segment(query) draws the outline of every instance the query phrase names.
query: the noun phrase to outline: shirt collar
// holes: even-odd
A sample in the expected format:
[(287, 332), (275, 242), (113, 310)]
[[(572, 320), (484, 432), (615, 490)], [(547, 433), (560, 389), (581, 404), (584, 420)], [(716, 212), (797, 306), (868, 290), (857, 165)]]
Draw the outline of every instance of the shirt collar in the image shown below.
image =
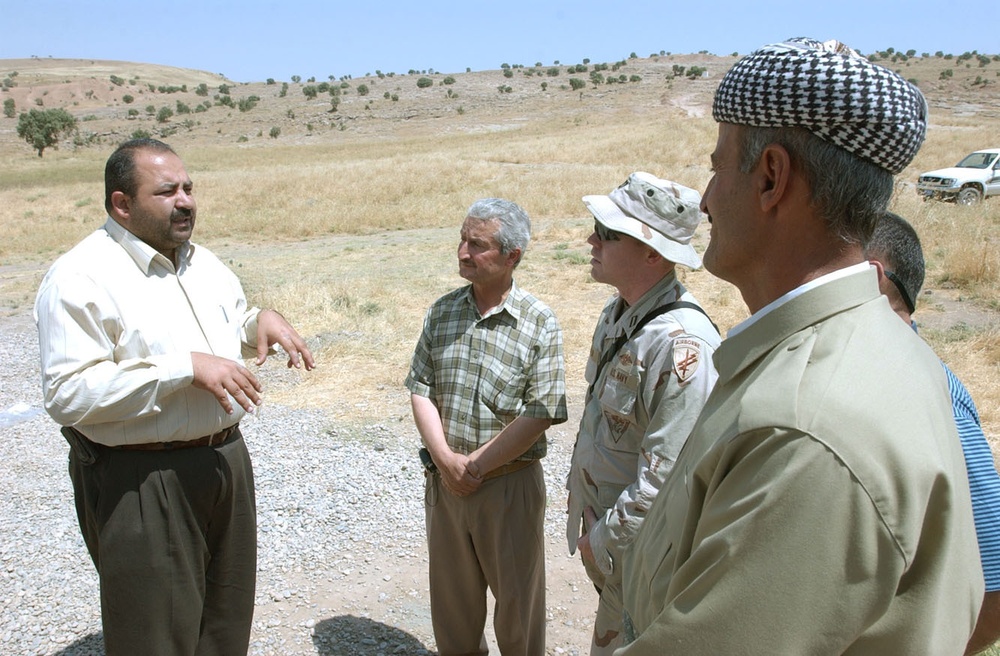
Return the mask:
[(745, 330), (763, 317), (801, 295), (824, 284), (864, 271), (871, 267), (870, 263), (866, 261), (836, 270), (805, 283), (776, 299), (759, 310), (747, 319), (730, 329), (727, 334), (727, 338), (732, 337)]
[[(174, 263), (130, 232), (109, 216), (104, 226), (106, 231), (126, 252), (143, 272), (148, 275), (152, 268), (154, 262), (169, 269), (171, 273), (175, 271)], [(181, 266), (177, 268), (186, 267), (192, 258), (195, 248), (191, 242), (187, 241), (178, 248), (178, 262)]]
[[(520, 316), (520, 301), (522, 293), (516, 284), (516, 282), (512, 280), (510, 288), (506, 296), (501, 304), (491, 310), (484, 316), (479, 317), (480, 320), (488, 318), (499, 314), (505, 312), (513, 318), (516, 322)], [(469, 304), (478, 316), (478, 310), (473, 293), (472, 285), (471, 284), (466, 287), (466, 297)]]

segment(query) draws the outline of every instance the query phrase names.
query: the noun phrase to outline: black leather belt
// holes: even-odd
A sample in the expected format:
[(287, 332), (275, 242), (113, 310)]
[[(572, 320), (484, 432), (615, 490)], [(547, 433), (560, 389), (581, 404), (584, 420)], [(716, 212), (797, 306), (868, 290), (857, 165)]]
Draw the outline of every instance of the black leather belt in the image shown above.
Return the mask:
[(239, 423), (216, 433), (191, 440), (184, 440), (165, 442), (143, 443), (119, 445), (111, 448), (122, 450), (149, 451), (160, 451), (182, 449), (206, 446), (220, 445), (230, 438), (237, 429), (239, 425)]

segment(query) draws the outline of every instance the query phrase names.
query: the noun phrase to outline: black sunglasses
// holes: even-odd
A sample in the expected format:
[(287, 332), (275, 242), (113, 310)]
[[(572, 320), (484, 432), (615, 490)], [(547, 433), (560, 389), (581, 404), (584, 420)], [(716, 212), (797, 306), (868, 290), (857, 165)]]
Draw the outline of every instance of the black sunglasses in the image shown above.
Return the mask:
[(609, 229), (596, 220), (594, 226), (594, 231), (600, 241), (616, 241), (620, 240), (621, 233)]
[(915, 311), (915, 303), (906, 289), (903, 283), (895, 273), (888, 269), (884, 269), (884, 275), (894, 284), (898, 291), (908, 310), (912, 315)]

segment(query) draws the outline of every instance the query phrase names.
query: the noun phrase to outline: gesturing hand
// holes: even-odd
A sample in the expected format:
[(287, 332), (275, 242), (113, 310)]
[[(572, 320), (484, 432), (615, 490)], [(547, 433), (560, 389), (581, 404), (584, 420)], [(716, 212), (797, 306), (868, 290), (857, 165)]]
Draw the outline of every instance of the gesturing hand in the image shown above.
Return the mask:
[(229, 397), (234, 399), (248, 412), (252, 412), (261, 400), (260, 394), (262, 386), (251, 371), (237, 362), (206, 353), (193, 352), (191, 355), (194, 375), (193, 386), (207, 391), (213, 394), (227, 414), (233, 414), (233, 407)]
[(307, 370), (313, 369), (315, 365), (312, 355), (302, 338), (280, 313), (274, 310), (267, 309), (262, 311), (258, 314), (257, 325), (257, 354), (256, 365), (264, 364), (268, 354), (268, 349), (277, 342), (287, 354), (289, 358), (287, 366), (299, 368), (304, 364)]

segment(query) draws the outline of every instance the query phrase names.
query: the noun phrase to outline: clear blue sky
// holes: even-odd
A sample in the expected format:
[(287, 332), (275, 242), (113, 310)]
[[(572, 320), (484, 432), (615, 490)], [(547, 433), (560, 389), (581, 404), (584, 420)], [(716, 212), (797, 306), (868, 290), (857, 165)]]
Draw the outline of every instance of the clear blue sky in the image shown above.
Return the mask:
[(901, 51), (1000, 54), (1000, 4), (994, 0), (976, 2), (855, 0), (826, 1), (784, 0), (769, 3), (752, 0), (717, 0), (677, 2), (673, 0), (594, 1), (508, 0), (504, 2), (424, 0), (242, 0), (157, 1), (116, 0), (24, 0), (7, 2), (0, 15), (0, 59), (42, 57), (122, 60), (199, 69), (222, 74), (236, 82), (335, 76), (431, 69), (443, 73), (496, 69), (504, 63), (525, 65), (616, 61), (634, 52), (643, 57), (655, 52), (745, 54), (761, 45), (794, 36), (841, 40), (865, 54), (891, 47)]

